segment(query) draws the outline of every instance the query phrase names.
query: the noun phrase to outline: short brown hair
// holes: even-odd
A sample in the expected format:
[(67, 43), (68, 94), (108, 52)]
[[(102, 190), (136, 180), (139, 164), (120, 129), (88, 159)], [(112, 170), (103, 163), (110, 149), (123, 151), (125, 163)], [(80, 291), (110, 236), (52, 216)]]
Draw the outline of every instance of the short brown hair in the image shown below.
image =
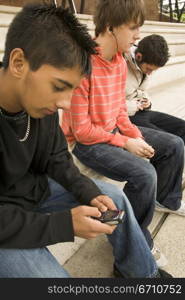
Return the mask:
[(94, 16), (95, 29), (95, 33), (96, 37), (101, 33), (105, 33), (107, 26), (109, 26), (113, 28), (116, 27), (132, 22), (132, 21), (140, 26), (142, 26), (144, 22), (145, 16), (145, 12), (143, 0), (99, 0), (97, 5), (96, 8)]
[(143, 38), (138, 44), (137, 48), (136, 49), (135, 54), (140, 53), (142, 54), (142, 61), (139, 63), (145, 63), (159, 67), (161, 67), (165, 65), (169, 58), (170, 57), (168, 45), (166, 41), (163, 36), (154, 34), (153, 34)]

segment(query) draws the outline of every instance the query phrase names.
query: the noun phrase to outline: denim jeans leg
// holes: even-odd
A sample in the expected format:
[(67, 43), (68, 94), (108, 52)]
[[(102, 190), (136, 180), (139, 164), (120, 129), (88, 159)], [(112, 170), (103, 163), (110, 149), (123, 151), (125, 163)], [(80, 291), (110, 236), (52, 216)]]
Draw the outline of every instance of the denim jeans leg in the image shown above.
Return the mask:
[(131, 153), (121, 148), (106, 144), (84, 145), (77, 143), (72, 153), (83, 163), (87, 166), (93, 169), (99, 173), (114, 180), (121, 181), (127, 181), (124, 191), (131, 204), (136, 218), (150, 247), (152, 248), (153, 243), (147, 228), (151, 222), (153, 216), (157, 190), (157, 179), (156, 172), (153, 166), (147, 161), (134, 155)]
[(94, 180), (104, 194), (106, 194), (113, 199), (118, 209), (125, 210), (124, 222), (118, 225), (112, 235), (108, 235), (108, 238), (113, 248), (113, 253), (115, 260), (115, 264), (116, 266), (125, 278), (141, 278), (154, 277), (157, 272), (157, 266), (149, 247), (143, 234), (137, 222), (133, 213), (132, 208), (127, 198), (123, 193), (122, 190), (117, 188), (111, 184), (101, 182), (97, 180)]
[(66, 270), (62, 268), (62, 267), (57, 261), (47, 248), (41, 248), (37, 249), (0, 249), (0, 278), (63, 278), (70, 277)]
[(158, 182), (157, 189), (157, 201), (168, 208), (173, 210), (177, 210), (180, 206), (182, 197), (182, 177), (184, 166), (184, 141), (179, 137), (175, 135), (169, 133), (151, 129), (149, 128), (139, 127), (145, 139), (155, 150), (155, 156), (151, 159), (151, 163), (154, 167), (157, 173)]

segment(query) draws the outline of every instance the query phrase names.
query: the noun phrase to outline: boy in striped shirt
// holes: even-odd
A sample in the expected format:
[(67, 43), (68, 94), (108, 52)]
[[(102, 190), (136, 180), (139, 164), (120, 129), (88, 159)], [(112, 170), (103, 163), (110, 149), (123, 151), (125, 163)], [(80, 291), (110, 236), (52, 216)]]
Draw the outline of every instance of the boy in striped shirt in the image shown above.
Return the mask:
[(70, 110), (63, 113), (62, 127), (70, 145), (73, 145), (73, 153), (82, 163), (103, 175), (118, 181), (127, 181), (124, 190), (133, 208), (137, 220), (152, 251), (154, 251), (153, 242), (147, 228), (152, 219), (156, 200), (171, 212), (185, 215), (181, 203), (182, 194), (181, 185), (184, 162), (184, 144), (181, 138), (174, 135), (147, 128), (137, 127), (129, 121), (125, 99), (125, 87), (127, 68), (122, 53), (126, 53), (139, 37), (139, 28), (144, 22), (144, 17), (141, 0), (105, 0), (99, 2), (94, 16), (96, 41), (98, 45), (98, 54), (92, 55), (92, 75), (88, 78), (84, 78), (73, 94)]

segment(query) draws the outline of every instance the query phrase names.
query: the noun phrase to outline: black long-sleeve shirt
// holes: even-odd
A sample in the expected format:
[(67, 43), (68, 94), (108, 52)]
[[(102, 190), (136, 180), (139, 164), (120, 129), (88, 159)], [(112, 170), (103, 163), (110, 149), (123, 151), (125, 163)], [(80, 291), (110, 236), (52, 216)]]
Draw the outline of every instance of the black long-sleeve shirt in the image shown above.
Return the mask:
[(31, 129), (28, 138), (25, 142), (20, 142), (16, 132), (17, 128), (25, 128), (22, 123), (26, 121), (22, 119), (15, 122), (7, 119), (2, 115), (0, 115), (0, 248), (34, 248), (41, 247), (60, 242), (74, 241), (74, 235), (70, 210), (48, 214), (42, 214), (34, 211), (40, 201), (44, 201), (50, 194), (48, 183), (48, 177), (52, 178), (63, 186), (66, 190), (70, 191), (81, 204), (87, 204), (95, 197), (102, 193), (95, 184), (88, 178), (80, 173), (78, 169), (74, 164), (71, 156), (68, 150), (65, 137), (59, 126), (58, 117), (58, 113), (41, 119), (35, 119), (31, 118)]

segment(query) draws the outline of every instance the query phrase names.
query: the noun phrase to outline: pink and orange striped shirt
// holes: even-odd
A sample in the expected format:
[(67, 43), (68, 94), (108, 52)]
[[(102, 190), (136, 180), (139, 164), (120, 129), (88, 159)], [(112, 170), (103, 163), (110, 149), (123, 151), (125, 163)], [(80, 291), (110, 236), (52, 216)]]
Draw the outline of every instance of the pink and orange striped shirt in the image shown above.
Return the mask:
[[(80, 86), (74, 92), (72, 99), (70, 111), (64, 111), (62, 119), (62, 128), (69, 143), (73, 143), (77, 141), (82, 144), (90, 145), (100, 143), (106, 143), (118, 146), (123, 147), (129, 138), (135, 138), (142, 137), (141, 133), (137, 127), (130, 122), (127, 111), (125, 99), (125, 89), (127, 69), (126, 63), (121, 53), (117, 53), (111, 62), (104, 59), (99, 55), (92, 55), (92, 72), (90, 77), (83, 79)], [(115, 128), (120, 129), (115, 133), (111, 133)]]

